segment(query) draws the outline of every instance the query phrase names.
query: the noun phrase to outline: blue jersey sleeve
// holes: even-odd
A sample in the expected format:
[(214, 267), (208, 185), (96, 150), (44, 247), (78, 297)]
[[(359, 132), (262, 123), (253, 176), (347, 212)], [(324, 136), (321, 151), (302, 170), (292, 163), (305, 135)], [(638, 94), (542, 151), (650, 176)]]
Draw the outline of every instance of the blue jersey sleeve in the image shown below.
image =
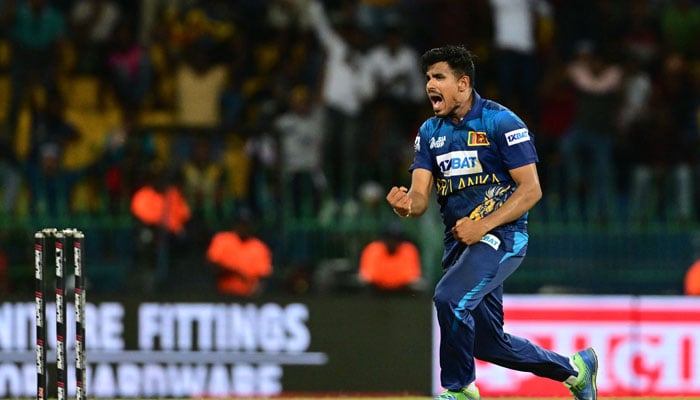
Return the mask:
[(529, 164), (538, 162), (538, 158), (534, 142), (534, 137), (522, 120), (509, 110), (503, 110), (494, 120), (494, 125), (495, 137), (498, 144), (503, 164), (507, 169), (514, 169)]
[(408, 171), (411, 172), (417, 168), (424, 169), (431, 171), (433, 170), (433, 160), (429, 151), (428, 127), (430, 120), (428, 120), (421, 126), (414, 142), (414, 159)]

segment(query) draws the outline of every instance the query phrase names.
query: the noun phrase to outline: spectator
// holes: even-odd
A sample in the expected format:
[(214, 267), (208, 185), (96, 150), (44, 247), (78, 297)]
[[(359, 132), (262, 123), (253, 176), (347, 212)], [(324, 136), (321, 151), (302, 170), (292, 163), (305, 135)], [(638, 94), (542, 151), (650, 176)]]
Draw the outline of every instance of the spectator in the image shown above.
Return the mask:
[(42, 95), (41, 92), (34, 92), (31, 97), (29, 110), (30, 112), (30, 123), (29, 128), (30, 146), (27, 160), (29, 164), (38, 162), (41, 157), (41, 151), (43, 146), (47, 144), (53, 144), (62, 152), (69, 143), (77, 140), (82, 136), (75, 125), (67, 120), (65, 116), (66, 106), (64, 101), (61, 97), (56, 95), (47, 97)]
[(273, 124), (275, 117), (281, 113), (287, 100), (288, 91), (284, 91), (278, 84), (282, 65), (287, 62), (284, 57), (284, 50), (289, 40), (280, 32), (262, 26), (256, 36), (257, 40), (255, 46), (252, 50), (254, 67), (243, 83), (242, 91), (247, 107), (244, 119), (245, 139), (245, 152), (251, 163), (249, 174), (246, 178), (247, 190), (246, 200), (248, 209), (257, 217), (274, 219), (278, 209), (274, 203), (278, 187), (275, 182), (279, 172), (275, 169), (276, 155), (276, 144)]
[(109, 210), (114, 213), (127, 209), (131, 198), (138, 189), (152, 182), (153, 177), (157, 176), (164, 167), (163, 162), (159, 157), (157, 152), (155, 138), (151, 132), (141, 129), (138, 124), (139, 113), (135, 110), (127, 109), (122, 111), (122, 117), (120, 123), (108, 131), (103, 144), (101, 160), (99, 164), (102, 170)]
[(642, 68), (641, 59), (635, 54), (628, 54), (625, 66), (625, 71), (622, 88), (622, 100), (618, 120), (620, 132), (621, 151), (624, 165), (630, 165), (630, 216), (632, 221), (637, 223), (648, 222), (649, 215), (642, 210), (650, 204), (655, 192), (650, 186), (653, 168), (650, 164), (650, 151), (659, 144), (650, 141), (655, 134), (652, 126), (654, 122), (651, 116), (652, 85), (651, 76)]
[[(538, 153), (543, 161), (540, 178), (543, 190), (543, 201), (534, 207), (543, 212), (544, 219), (550, 222), (556, 223), (561, 221), (563, 216), (562, 199), (565, 195), (564, 190), (565, 183), (563, 177), (563, 159), (560, 151), (562, 138), (571, 126), (574, 118), (576, 101), (576, 93), (567, 74), (567, 66), (557, 52), (551, 51), (547, 54), (543, 78), (540, 82), (539, 90), (541, 103), (538, 134), (536, 144)], [(535, 212), (532, 216), (538, 216)]]
[(629, 24), (631, 4), (639, 1), (624, 2), (607, 0), (579, 0), (549, 1), (556, 10), (556, 16), (555, 20), (556, 30), (556, 41), (561, 46), (559, 50), (565, 59), (572, 57), (577, 51), (578, 43), (584, 39), (593, 41), (610, 54), (614, 54), (618, 51), (625, 27)]
[(266, 11), (266, 22), (272, 27), (276, 29), (288, 29), (295, 26), (305, 30), (311, 26), (307, 15), (299, 11), (308, 7), (309, 0), (271, 0)]
[(191, 211), (183, 195), (178, 181), (172, 179), (163, 171), (149, 178), (147, 183), (136, 191), (131, 198), (131, 211), (136, 218), (134, 238), (136, 242), (135, 257), (141, 284), (144, 290), (155, 290), (164, 285), (172, 266), (171, 259), (172, 249), (182, 249), (184, 245), (183, 240), (186, 234), (185, 227), (191, 216)]
[(160, 226), (172, 234), (179, 234), (183, 232), (185, 226), (191, 215), (190, 209), (180, 189), (174, 185), (168, 185), (164, 188), (159, 188), (148, 185), (142, 187), (135, 192), (132, 198), (131, 207), (133, 213), (138, 218), (146, 225)]
[(685, 57), (679, 53), (672, 53), (667, 56), (663, 63), (662, 72), (654, 83), (653, 92), (649, 109), (654, 111), (653, 117), (644, 116), (650, 120), (640, 128), (649, 130), (635, 131), (635, 140), (630, 143), (638, 157), (634, 170), (631, 195), (633, 215), (638, 223), (653, 222), (654, 218), (663, 217), (669, 222), (683, 224), (689, 222), (694, 213), (692, 167), (697, 160), (696, 154), (698, 142), (697, 131), (693, 122), (692, 89), (688, 63)]
[(359, 0), (356, 5), (356, 18), (360, 29), (369, 34), (370, 39), (375, 40), (380, 37), (387, 27), (396, 24), (401, 17), (401, 1), (397, 0)]
[(653, 14), (654, 11), (648, 1), (634, 1), (629, 3), (629, 8), (626, 13), (628, 20), (627, 26), (621, 37), (622, 44), (627, 53), (632, 54), (639, 62), (642, 68), (650, 70), (659, 60), (660, 53), (663, 47), (658, 19)]
[(175, 19), (179, 10), (187, 2), (184, 0), (152, 0), (148, 1), (141, 1), (139, 5), (140, 7), (139, 13), (141, 16), (139, 30), (139, 38), (142, 43), (152, 44), (148, 42), (153, 39), (153, 34), (163, 28), (165, 22), (162, 18), (165, 14), (169, 18)]
[(204, 128), (218, 128), (220, 124), (220, 111), (219, 107), (222, 93), (228, 78), (226, 66), (214, 62), (212, 58), (213, 42), (207, 38), (201, 38), (187, 47), (187, 55), (176, 71), (175, 77), (176, 93), (176, 112), (178, 123), (189, 127)]
[(72, 195), (75, 184), (87, 175), (91, 167), (85, 167), (70, 171), (63, 166), (65, 147), (70, 143), (80, 138), (81, 134), (73, 124), (67, 121), (64, 115), (65, 108), (61, 97), (50, 97), (42, 101), (41, 96), (34, 95), (31, 102), (30, 133), (30, 145), (29, 154), (25, 162), (31, 199), (30, 210), (33, 215), (64, 216), (70, 213)]
[(144, 101), (152, 89), (152, 66), (150, 56), (147, 49), (138, 42), (132, 27), (128, 22), (122, 20), (115, 29), (112, 45), (107, 54), (107, 72), (111, 87), (121, 108), (140, 110)]
[(4, 14), (5, 19), (2, 24), (9, 27), (11, 46), (10, 71), (11, 85), (9, 107), (7, 114), (8, 127), (11, 135), (15, 134), (20, 111), (26, 94), (37, 84), (41, 86), (48, 96), (55, 96), (59, 93), (57, 85), (59, 68), (61, 64), (61, 49), (65, 40), (65, 23), (63, 14), (55, 8), (46, 0), (28, 0), (24, 1), (8, 0), (5, 6)]
[(207, 221), (212, 222), (219, 218), (223, 217), (224, 203), (224, 191), (226, 178), (224, 166), (213, 157), (211, 146), (211, 142), (208, 138), (200, 137), (195, 142), (191, 157), (182, 165), (183, 187), (184, 194), (193, 211), (193, 215), (199, 223)]
[(67, 170), (62, 164), (62, 150), (56, 143), (44, 143), (37, 151), (38, 163), (30, 166), (28, 170), (28, 183), (31, 202), (30, 209), (32, 216), (39, 217), (67, 217), (71, 212), (71, 202), (74, 185), (84, 176), (85, 170)]
[(246, 20), (242, 15), (236, 14), (238, 2), (214, 1), (154, 0), (141, 3), (141, 42), (147, 45), (151, 54), (154, 79), (154, 88), (152, 106), (169, 109), (173, 106), (173, 88), (177, 70), (192, 54), (191, 47), (206, 41), (207, 51), (212, 64), (226, 63), (231, 60), (239, 61), (239, 51), (242, 43), (240, 35), (243, 30), (238, 26), (239, 19)]
[(250, 297), (260, 293), (263, 289), (261, 280), (271, 274), (273, 269), (272, 262), (272, 254), (268, 245), (254, 235), (252, 221), (248, 215), (240, 215), (235, 222), (233, 230), (216, 233), (212, 239), (206, 254), (206, 259), (217, 266), (217, 290), (222, 294), (240, 297)]
[(332, 27), (328, 16), (321, 2), (316, 0), (311, 2), (307, 10), (312, 27), (325, 52), (326, 60), (323, 73), (324, 78), (321, 90), (324, 109), (325, 132), (324, 145), (324, 168), (328, 171), (329, 187), (333, 197), (328, 204), (331, 212), (339, 205), (343, 206), (345, 215), (351, 215), (356, 207), (352, 196), (358, 182), (357, 175), (358, 166), (356, 161), (361, 140), (361, 114), (365, 102), (370, 95), (372, 90), (366, 70), (364, 56), (362, 52), (363, 37), (353, 20), (343, 20), (336, 30)]
[(117, 2), (110, 0), (78, 0), (73, 5), (70, 13), (71, 39), (76, 48), (78, 59), (77, 72), (97, 75), (102, 79), (104, 70), (104, 63), (107, 47), (114, 31), (122, 15), (121, 8)]
[(369, 100), (366, 112), (368, 122), (365, 129), (373, 140), (361, 141), (364, 145), (360, 150), (360, 156), (367, 161), (362, 169), (363, 175), (359, 177), (361, 182), (370, 179), (377, 179), (387, 185), (403, 176), (411, 156), (394, 149), (403, 148), (413, 140), (413, 133), (420, 123), (422, 102), (424, 95), (423, 75), (419, 67), (418, 55), (414, 48), (406, 42), (404, 35), (405, 27), (396, 22), (386, 27), (383, 33), (383, 40), (369, 50), (366, 59), (366, 67), (374, 89), (374, 96)]
[(539, 44), (537, 35), (539, 26), (551, 22), (552, 8), (547, 0), (490, 0), (494, 24), (494, 42), (496, 50), (495, 58), (497, 75), (498, 96), (500, 101), (510, 105), (512, 109), (522, 115), (526, 122), (531, 121), (536, 117), (538, 102), (532, 101), (532, 97), (535, 93), (541, 76), (540, 65), (537, 58)]
[(324, 56), (322, 51), (319, 47), (313, 32), (309, 31), (288, 29), (277, 32), (277, 41), (281, 46), (281, 58), (284, 62), (280, 63), (273, 76), (275, 93), (286, 102), (287, 94), (291, 92), (295, 86), (302, 85), (307, 86), (315, 98), (319, 98), (318, 93), (324, 81), (318, 78), (322, 73), (322, 69), (324, 65)]
[[(568, 65), (568, 76), (577, 92), (576, 109), (573, 123), (562, 139), (561, 148), (565, 172), (566, 192), (570, 197), (566, 199), (567, 217), (571, 222), (586, 220), (602, 223), (610, 222), (611, 217), (616, 215), (614, 200), (615, 171), (614, 160), (614, 144), (616, 137), (616, 116), (623, 74), (621, 68), (607, 59), (597, 50), (592, 42), (584, 41), (578, 44), (576, 58)], [(584, 175), (585, 170), (591, 171), (590, 175)]]
[(211, 134), (215, 149), (219, 150), (224, 142), (217, 137), (221, 126), (221, 101), (228, 79), (228, 70), (222, 63), (214, 63), (212, 58), (214, 49), (211, 39), (203, 37), (187, 47), (187, 55), (175, 73), (175, 113), (178, 124), (189, 129), (176, 140), (175, 162), (180, 164), (190, 157), (189, 150), (192, 146), (192, 136)]
[(322, 163), (323, 131), (321, 110), (311, 97), (308, 88), (301, 85), (292, 90), (289, 100), (289, 111), (279, 116), (273, 124), (278, 138), (279, 152), (279, 170), (281, 175), (282, 195), (282, 204), (290, 204), (291, 216), (298, 218), (316, 216), (320, 208), (322, 197), (326, 187), (326, 179), (322, 169)]
[(620, 130), (623, 136), (639, 128), (642, 123), (646, 122), (645, 117), (649, 110), (649, 105), (651, 100), (652, 88), (651, 76), (644, 67), (641, 58), (635, 54), (627, 54), (621, 90), (621, 105), (618, 114), (618, 122)]
[(381, 42), (371, 48), (368, 52), (366, 58), (366, 68), (376, 95), (385, 96), (400, 104), (407, 103), (414, 107), (423, 100), (424, 93), (423, 86), (423, 75), (418, 66), (419, 60), (418, 54), (414, 48), (406, 42), (404, 35), (404, 27), (399, 23), (395, 23), (386, 27)]
[(390, 229), (383, 233), (382, 237), (369, 243), (363, 248), (360, 256), (359, 277), (362, 282), (380, 291), (412, 291), (422, 289), (421, 264), (418, 248), (412, 243), (404, 238), (397, 229)]
[(277, 144), (273, 124), (274, 119), (278, 112), (276, 100), (268, 99), (261, 105), (258, 114), (247, 128), (244, 149), (249, 168), (243, 168), (247, 175), (245, 179), (246, 189), (244, 199), (245, 205), (256, 217), (269, 220), (277, 220), (277, 213), (281, 210), (276, 202), (279, 198), (278, 194), (279, 188), (277, 181), (279, 174), (276, 169), (277, 155)]

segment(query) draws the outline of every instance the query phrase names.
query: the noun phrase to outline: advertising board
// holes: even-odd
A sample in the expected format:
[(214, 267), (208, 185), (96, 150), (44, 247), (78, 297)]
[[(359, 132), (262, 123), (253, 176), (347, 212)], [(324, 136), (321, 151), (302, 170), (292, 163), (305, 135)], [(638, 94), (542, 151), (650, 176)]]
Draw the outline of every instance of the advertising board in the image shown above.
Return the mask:
[[(430, 301), (426, 298), (355, 296), (338, 296), (244, 302), (139, 302), (132, 299), (86, 304), (87, 390), (89, 397), (102, 398), (230, 397), (275, 396), (283, 393), (396, 392), (428, 394), (430, 387)], [(0, 398), (34, 397), (37, 390), (37, 366), (35, 354), (35, 305), (31, 302), (0, 302)], [(47, 303), (47, 362), (56, 363), (55, 304)], [(75, 396), (75, 370), (69, 361), (67, 386), (69, 396)], [(68, 360), (72, 360), (75, 337), (70, 332), (67, 339)], [(68, 327), (74, 327), (72, 304), (68, 304)], [(55, 380), (55, 365), (48, 365), (50, 380)], [(53, 381), (48, 387), (50, 396), (57, 388)]]
[[(429, 296), (311, 296), (301, 299), (266, 299), (254, 302), (201, 302), (141, 301), (131, 298), (88, 303), (86, 309), (87, 387), (90, 398), (262, 396), (290, 395), (302, 393), (341, 394), (368, 394), (395, 393), (427, 395), (440, 390), (437, 359), (438, 333)], [(506, 330), (566, 355), (592, 345), (599, 356), (598, 388), (601, 396), (700, 396), (700, 298), (632, 296), (505, 296)], [(0, 398), (32, 397), (36, 394), (35, 307), (33, 302), (0, 302)], [(484, 397), (514, 396), (545, 397), (568, 395), (562, 384), (478, 361), (477, 380)], [(55, 305), (47, 303), (47, 361), (56, 360)], [(69, 361), (73, 355), (73, 309), (67, 309)], [(74, 367), (69, 365), (68, 394), (74, 396)], [(56, 369), (49, 365), (50, 377)]]
[[(600, 396), (700, 396), (700, 298), (679, 297), (631, 296), (507, 296), (504, 300), (506, 332), (526, 338), (544, 347), (568, 356), (583, 348), (591, 346), (596, 350), (599, 362), (597, 384)], [(477, 361), (477, 382), (483, 395), (488, 397), (509, 396), (567, 396), (568, 392), (562, 384), (522, 372), (514, 371)], [(440, 392), (438, 360), (439, 332), (434, 320), (434, 359), (433, 392)]]

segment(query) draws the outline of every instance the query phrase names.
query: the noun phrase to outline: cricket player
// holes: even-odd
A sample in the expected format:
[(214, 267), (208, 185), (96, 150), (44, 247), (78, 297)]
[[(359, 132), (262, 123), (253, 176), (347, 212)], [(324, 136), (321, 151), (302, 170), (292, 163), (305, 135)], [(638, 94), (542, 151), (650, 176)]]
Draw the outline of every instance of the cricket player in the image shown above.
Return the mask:
[(400, 217), (418, 217), (426, 211), (433, 185), (437, 192), (437, 200), (445, 227), (443, 266), (444, 274), (435, 288), (434, 301), (440, 328), (440, 350), (441, 384), (446, 390), (436, 397), (443, 400), (479, 400), (480, 395), (476, 383), (475, 358), (509, 368), (564, 382), (576, 400), (597, 400), (597, 358), (593, 349), (586, 349), (568, 357), (540, 347), (522, 338), (503, 332), (503, 283), (520, 265), (525, 255), (528, 241), (527, 226), (528, 211), (542, 196), (536, 165), (538, 160), (532, 134), (518, 116), (500, 104), (483, 98), (473, 89), (475, 71), (472, 54), (463, 47), (450, 45), (426, 51), (421, 60), (426, 80), (426, 91), (435, 115), (424, 122), (415, 138), (410, 189), (393, 186), (385, 198)]

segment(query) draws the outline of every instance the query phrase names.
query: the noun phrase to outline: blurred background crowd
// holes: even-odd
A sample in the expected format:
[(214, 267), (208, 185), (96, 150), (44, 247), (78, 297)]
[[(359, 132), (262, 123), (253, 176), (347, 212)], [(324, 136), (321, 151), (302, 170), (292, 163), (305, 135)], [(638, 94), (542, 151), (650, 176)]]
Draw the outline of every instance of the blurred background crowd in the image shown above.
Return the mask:
[[(97, 268), (123, 271), (123, 283), (106, 274), (104, 288), (136, 285), (154, 288), (166, 281), (210, 273), (193, 265), (204, 262), (211, 237), (243, 221), (271, 248), (275, 270), (284, 275), (276, 286), (297, 292), (308, 290), (311, 271), (318, 271), (319, 260), (328, 260), (324, 270), (354, 270), (364, 244), (398, 228), (383, 195), (390, 186), (408, 183), (413, 140), (421, 122), (430, 115), (418, 59), (425, 50), (448, 43), (465, 45), (477, 55), (476, 91), (503, 104), (520, 114), (536, 137), (544, 198), (531, 214), (532, 225), (595, 229), (646, 229), (697, 226), (700, 189), (700, 2), (692, 0), (59, 0), (0, 0), (0, 103), (1, 257), (3, 290), (12, 292), (22, 285), (32, 231), (47, 226), (83, 228)], [(433, 238), (412, 237), (433, 265), (439, 260), (440, 222), (413, 224)], [(327, 274), (315, 273), (319, 281), (331, 279)], [(188, 264), (178, 276), (177, 262)]]

